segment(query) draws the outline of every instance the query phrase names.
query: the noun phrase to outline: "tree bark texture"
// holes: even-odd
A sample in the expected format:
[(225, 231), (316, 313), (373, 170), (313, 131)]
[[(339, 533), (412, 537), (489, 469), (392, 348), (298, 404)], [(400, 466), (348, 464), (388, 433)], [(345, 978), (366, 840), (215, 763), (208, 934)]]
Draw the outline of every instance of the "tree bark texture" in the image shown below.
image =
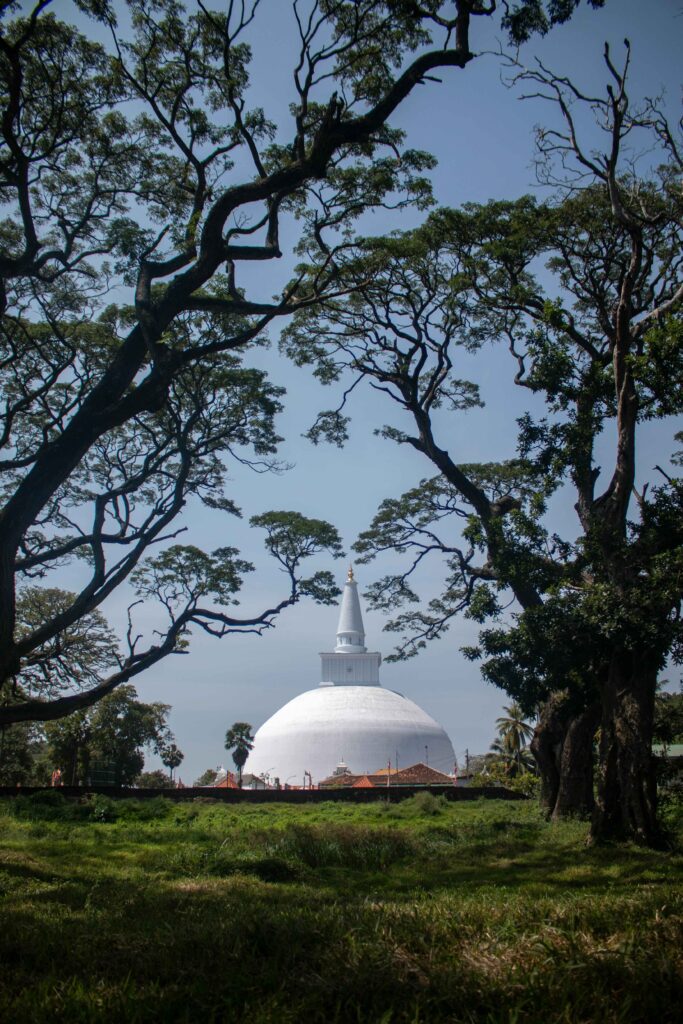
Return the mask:
[(596, 701), (582, 713), (572, 716), (568, 721), (560, 756), (559, 783), (557, 795), (552, 814), (553, 821), (576, 815), (588, 817), (594, 808), (594, 789), (593, 750), (596, 731), (600, 720), (600, 704)]
[(560, 757), (566, 729), (562, 712), (563, 694), (552, 694), (546, 702), (542, 705), (537, 725), (530, 743), (530, 749), (538, 768), (541, 780), (540, 803), (542, 809), (549, 817), (553, 813), (559, 789), (559, 777)]
[(655, 766), (651, 750), (656, 682), (656, 668), (647, 664), (647, 656), (631, 652), (619, 651), (612, 657), (608, 679), (603, 691), (600, 749), (600, 769), (596, 804), (592, 820), (591, 837), (593, 841), (630, 839), (643, 845), (658, 845), (660, 835), (657, 823), (657, 800)]
[(593, 744), (600, 717), (600, 705), (596, 702), (580, 714), (572, 714), (567, 706), (566, 693), (553, 693), (542, 707), (530, 748), (539, 769), (541, 780), (540, 804), (543, 811), (554, 820), (572, 816), (588, 816), (594, 806), (593, 783)]

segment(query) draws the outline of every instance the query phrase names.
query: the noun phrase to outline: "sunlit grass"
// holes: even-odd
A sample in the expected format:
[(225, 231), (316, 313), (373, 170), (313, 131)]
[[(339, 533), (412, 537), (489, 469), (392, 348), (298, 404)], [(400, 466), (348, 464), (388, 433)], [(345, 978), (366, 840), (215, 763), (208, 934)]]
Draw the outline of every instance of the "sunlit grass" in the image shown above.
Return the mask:
[(0, 806), (0, 892), (2, 896), (0, 1020), (12, 1022), (216, 1021), (283, 1022), (506, 1022), (674, 1022), (683, 1004), (683, 857), (677, 852), (652, 852), (632, 847), (585, 848), (586, 825), (579, 821), (551, 827), (531, 804), (482, 802), (460, 805), (422, 797), (396, 805), (242, 805), (100, 802), (96, 805), (67, 805), (24, 801)]

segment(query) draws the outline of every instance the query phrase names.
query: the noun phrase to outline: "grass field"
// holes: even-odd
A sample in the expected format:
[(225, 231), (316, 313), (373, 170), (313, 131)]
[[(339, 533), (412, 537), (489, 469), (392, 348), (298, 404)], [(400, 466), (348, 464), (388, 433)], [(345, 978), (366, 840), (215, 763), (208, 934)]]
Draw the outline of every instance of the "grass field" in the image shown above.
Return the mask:
[(340, 1022), (396, 1024), (571, 1022), (672, 1022), (680, 1020), (683, 1007), (683, 854), (627, 848), (585, 849), (585, 824), (548, 825), (531, 803), (447, 803), (424, 794), (398, 805), (241, 805), (93, 800), (78, 806), (54, 794), (0, 804), (0, 961), (0, 1018), (3, 1022), (244, 1021), (253, 1024)]

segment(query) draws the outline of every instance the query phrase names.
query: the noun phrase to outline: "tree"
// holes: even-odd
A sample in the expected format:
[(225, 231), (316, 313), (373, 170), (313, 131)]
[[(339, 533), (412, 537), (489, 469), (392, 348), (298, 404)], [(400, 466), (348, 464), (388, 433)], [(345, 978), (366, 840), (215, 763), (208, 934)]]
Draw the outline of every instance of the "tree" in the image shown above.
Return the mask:
[(675, 744), (683, 743), (683, 684), (677, 693), (662, 691), (658, 692), (655, 698), (655, 710), (654, 715), (653, 738), (658, 742), (668, 746)]
[(90, 740), (90, 723), (87, 711), (79, 711), (47, 725), (45, 729), (48, 756), (52, 763), (52, 768), (61, 769), (63, 784), (74, 786), (87, 781), (89, 774), (91, 757)]
[(527, 765), (524, 755), (528, 740), (533, 736), (533, 728), (526, 722), (522, 709), (514, 702), (503, 708), (504, 714), (495, 720), (498, 728), (498, 738), (490, 748), (502, 756), (512, 771), (518, 773), (525, 770)]
[(225, 748), (228, 752), (232, 752), (232, 758), (238, 772), (238, 782), (240, 789), (242, 785), (242, 771), (253, 745), (254, 737), (251, 731), (252, 727), (248, 723), (235, 722), (226, 733)]
[[(104, 617), (97, 609), (86, 614), (37, 647), (26, 657), (21, 674), (21, 687), (25, 696), (51, 697), (72, 689), (85, 689), (99, 682), (103, 673), (117, 662), (118, 644), (115, 636)], [(74, 593), (51, 587), (28, 586), (18, 593), (16, 609), (16, 636), (19, 641), (34, 634), (49, 617), (61, 614), (72, 606), (76, 598)]]
[(213, 785), (215, 781), (217, 774), (220, 769), (218, 767), (214, 768), (208, 768), (194, 781), (193, 786), (198, 787), (204, 787)]
[[(541, 701), (549, 702), (539, 724), (561, 741), (560, 778), (567, 749), (577, 748), (582, 766), (590, 766), (596, 722), (601, 722), (600, 777), (592, 830), (593, 838), (631, 837), (643, 842), (657, 842), (656, 800), (650, 746), (656, 677), (668, 653), (680, 652), (683, 484), (664, 469), (639, 492), (635, 488), (637, 430), (645, 420), (665, 420), (681, 411), (681, 335), (679, 315), (683, 299), (680, 175), (683, 163), (674, 132), (651, 103), (639, 111), (629, 106), (626, 87), (629, 45), (621, 71), (604, 52), (611, 83), (605, 99), (584, 96), (574, 84), (541, 68), (523, 75), (557, 103), (565, 128), (540, 131), (541, 156), (563, 160), (559, 178), (548, 165), (547, 179), (564, 188), (553, 202), (517, 201), (436, 213), (421, 230), (363, 242), (346, 257), (339, 279), (357, 285), (352, 293), (299, 313), (284, 333), (284, 346), (299, 363), (314, 362), (319, 377), (330, 382), (349, 371), (391, 397), (412, 422), (413, 430), (386, 427), (385, 437), (423, 453), (440, 474), (397, 499), (388, 499), (356, 546), (366, 560), (389, 548), (411, 557), (406, 572), (380, 580), (370, 593), (375, 605), (386, 608), (419, 600), (409, 584), (412, 572), (435, 551), (445, 560), (444, 593), (428, 607), (398, 615), (390, 627), (403, 634), (398, 657), (414, 653), (462, 612), (479, 622), (502, 617), (508, 593), (521, 609), (506, 624), (482, 631), (480, 643), (468, 655), (484, 659), (484, 673), (531, 713)], [(515, 384), (544, 399), (545, 414), (520, 419), (516, 458), (487, 465), (469, 465), (454, 448), (454, 435), (439, 439), (439, 428), (481, 401), (477, 385), (456, 374), (459, 355), (480, 350), (486, 342), (503, 342), (512, 355)], [(642, 180), (623, 157), (624, 138), (640, 131), (662, 147), (664, 165)], [(561, 538), (543, 523), (547, 502), (572, 488), (579, 525), (578, 536)], [(604, 156), (583, 149), (576, 110), (585, 103), (597, 114), (609, 138)], [(320, 415), (311, 436), (344, 441), (344, 399), (338, 408)], [(613, 467), (596, 491), (602, 472), (595, 464), (597, 439), (608, 425), (614, 429)], [(584, 770), (564, 772), (568, 786), (593, 801)], [(535, 270), (542, 259), (553, 278), (545, 288)]]
[(22, 723), (12, 726), (0, 727), (0, 785), (48, 785), (50, 780), (50, 769), (45, 756), (45, 742), (40, 728), (32, 723)]
[(144, 768), (144, 749), (148, 748), (159, 754), (175, 743), (166, 723), (170, 707), (162, 703), (145, 703), (138, 700), (135, 687), (124, 683), (94, 706), (50, 723), (45, 728), (49, 751), (55, 766), (61, 767), (66, 783), (72, 785), (88, 783), (95, 763), (105, 765), (112, 774), (112, 784), (119, 786), (131, 786)]
[[(259, 614), (239, 619), (226, 611), (248, 568), (228, 546), (210, 554), (189, 546), (163, 549), (181, 531), (176, 519), (191, 498), (228, 515), (239, 511), (223, 492), (225, 460), (236, 458), (264, 468), (273, 458), (277, 440), (272, 424), (281, 392), (240, 360), (248, 346), (281, 319), (338, 291), (335, 253), (344, 249), (353, 220), (372, 207), (427, 203), (429, 157), (405, 147), (402, 133), (387, 122), (407, 96), (438, 69), (465, 68), (474, 58), (469, 38), (477, 17), (493, 17), (497, 5), (476, 0), (362, 0), (352, 3), (294, 0), (291, 10), (300, 41), (292, 57), (294, 97), (291, 125), (275, 126), (262, 109), (249, 106), (250, 36), (264, 11), (258, 0), (214, 12), (201, 2), (187, 9), (176, 0), (128, 0), (119, 27), (116, 5), (106, 0), (76, 0), (82, 18), (91, 18), (98, 40), (46, 10), (48, 0), (40, 0), (25, 17), (6, 4), (0, 30), (0, 192), (5, 216), (0, 227), (0, 272), (3, 506), (0, 510), (0, 692), (12, 687), (36, 651), (97, 610), (111, 593), (134, 578), (142, 598), (157, 598), (170, 619), (152, 642), (137, 634), (132, 605), (125, 649), (115, 672), (82, 691), (0, 705), (0, 723), (55, 719), (87, 707), (186, 644), (192, 626), (220, 634), (269, 628), (279, 613), (307, 592), (317, 600), (333, 600), (331, 579), (317, 574), (302, 583), (289, 559), (290, 596)], [(247, 296), (241, 286), (240, 267), (281, 258), (280, 222), (298, 219), (296, 248), (324, 254), (317, 276), (286, 281), (274, 301)], [(87, 571), (73, 600), (25, 634), (17, 635), (16, 594), (22, 585), (74, 564)], [(503, 7), (502, 24), (517, 41), (567, 20), (580, 0), (521, 0)], [(316, 551), (338, 544), (325, 526), (314, 520), (306, 528)]]
[(184, 759), (184, 754), (175, 743), (170, 743), (161, 748), (159, 752), (161, 761), (169, 770), (169, 776), (172, 780), (174, 769), (178, 767)]
[(135, 780), (135, 787), (142, 789), (174, 789), (175, 785), (169, 775), (159, 769), (140, 773)]

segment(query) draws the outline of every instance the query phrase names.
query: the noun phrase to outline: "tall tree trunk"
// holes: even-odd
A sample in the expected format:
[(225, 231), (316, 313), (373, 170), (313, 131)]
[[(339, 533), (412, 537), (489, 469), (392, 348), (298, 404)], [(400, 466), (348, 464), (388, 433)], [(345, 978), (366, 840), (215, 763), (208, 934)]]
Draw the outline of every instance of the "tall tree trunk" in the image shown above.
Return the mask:
[(631, 839), (643, 845), (658, 845), (660, 838), (657, 817), (656, 782), (654, 761), (651, 750), (657, 669), (654, 658), (648, 659), (646, 654), (618, 651), (612, 657), (608, 677), (603, 691), (598, 794), (592, 822), (591, 837), (593, 841)]
[(551, 695), (541, 708), (538, 721), (530, 745), (530, 749), (538, 768), (541, 780), (540, 801), (541, 808), (550, 817), (554, 811), (560, 784), (560, 764), (562, 748), (566, 731), (566, 725), (563, 707), (565, 700), (565, 694), (556, 693)]
[(596, 731), (600, 721), (601, 706), (597, 700), (591, 706), (581, 713), (569, 718), (560, 757), (559, 784), (556, 801), (552, 813), (553, 820), (576, 815), (587, 817), (594, 808), (593, 763), (593, 749)]
[(566, 817), (589, 815), (593, 808), (593, 743), (600, 716), (600, 705), (596, 702), (583, 712), (574, 715), (570, 712), (566, 692), (560, 691), (552, 694), (542, 707), (530, 748), (539, 770), (541, 781), (540, 805), (546, 814), (556, 820)]

